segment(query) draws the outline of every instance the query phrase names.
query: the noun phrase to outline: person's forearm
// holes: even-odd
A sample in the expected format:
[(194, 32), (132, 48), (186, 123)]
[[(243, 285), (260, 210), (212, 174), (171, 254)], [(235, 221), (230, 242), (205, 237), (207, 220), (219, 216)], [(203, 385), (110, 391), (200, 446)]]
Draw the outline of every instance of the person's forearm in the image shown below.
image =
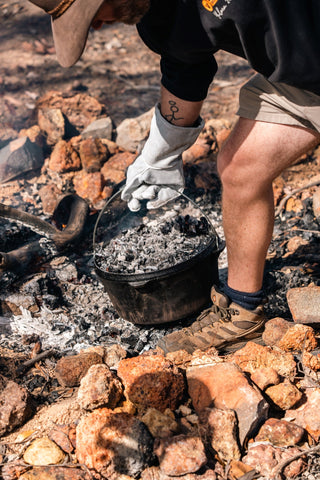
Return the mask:
[(160, 110), (163, 117), (168, 121), (174, 125), (187, 127), (190, 126), (194, 126), (195, 122), (198, 120), (203, 102), (194, 102), (183, 100), (177, 97), (170, 93), (167, 89), (162, 86), (161, 91)]

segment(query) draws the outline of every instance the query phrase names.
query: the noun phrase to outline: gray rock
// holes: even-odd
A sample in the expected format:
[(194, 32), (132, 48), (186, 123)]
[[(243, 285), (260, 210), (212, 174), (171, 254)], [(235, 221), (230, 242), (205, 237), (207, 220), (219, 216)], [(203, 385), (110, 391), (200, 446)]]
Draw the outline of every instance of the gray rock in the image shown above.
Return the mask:
[(154, 107), (152, 109), (138, 117), (129, 119), (125, 119), (116, 129), (116, 138), (115, 140), (118, 145), (126, 150), (133, 152), (140, 152), (149, 134), (151, 121), (152, 117), (154, 113)]
[(101, 138), (105, 139), (112, 140), (113, 127), (113, 123), (111, 117), (103, 117), (96, 120), (91, 123), (85, 128), (81, 134), (82, 138), (86, 139), (90, 137), (95, 138)]
[(43, 149), (31, 141), (28, 137), (21, 137), (11, 142), (7, 146), (0, 150), (0, 183), (3, 183), (13, 179), (24, 173), (41, 168), (44, 161)]

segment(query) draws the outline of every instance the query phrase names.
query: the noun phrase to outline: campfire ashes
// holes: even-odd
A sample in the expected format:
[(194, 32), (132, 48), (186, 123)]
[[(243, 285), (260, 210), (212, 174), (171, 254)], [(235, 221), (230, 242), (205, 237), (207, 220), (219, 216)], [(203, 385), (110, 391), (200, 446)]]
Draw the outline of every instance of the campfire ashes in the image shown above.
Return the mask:
[(197, 219), (188, 215), (177, 215), (172, 219), (168, 220), (166, 215), (146, 224), (142, 223), (135, 228), (120, 232), (122, 234), (111, 240), (107, 246), (98, 248), (95, 253), (97, 265), (102, 270), (112, 273), (138, 274), (158, 271), (170, 267), (187, 260), (205, 248), (211, 239), (209, 235), (209, 224), (205, 217)]

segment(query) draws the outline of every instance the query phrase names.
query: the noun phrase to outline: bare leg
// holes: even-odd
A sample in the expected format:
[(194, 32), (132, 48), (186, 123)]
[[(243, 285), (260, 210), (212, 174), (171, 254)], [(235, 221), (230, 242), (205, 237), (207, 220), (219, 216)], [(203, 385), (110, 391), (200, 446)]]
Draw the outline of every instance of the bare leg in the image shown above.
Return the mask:
[(218, 169), (223, 188), (223, 223), (226, 241), (228, 260), (228, 284), (231, 288), (245, 292), (255, 292), (261, 289), (266, 255), (272, 236), (274, 220), (274, 214), (272, 181), (286, 168), (294, 163), (301, 155), (309, 150), (320, 141), (320, 135), (310, 130), (298, 127), (261, 122), (240, 118), (220, 153), (218, 161)]

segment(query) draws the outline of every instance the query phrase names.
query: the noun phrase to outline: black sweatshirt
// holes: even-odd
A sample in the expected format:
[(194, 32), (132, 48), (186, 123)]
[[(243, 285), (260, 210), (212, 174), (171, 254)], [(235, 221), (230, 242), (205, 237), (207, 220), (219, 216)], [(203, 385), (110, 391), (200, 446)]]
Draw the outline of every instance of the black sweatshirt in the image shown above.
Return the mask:
[(223, 50), (247, 59), (251, 67), (271, 81), (280, 82), (310, 91), (320, 95), (320, 0), (151, 0), (151, 8), (137, 27), (140, 35), (149, 48), (161, 55), (162, 84), (173, 94), (182, 99), (192, 101), (204, 100), (218, 67), (213, 55), (219, 50)]

